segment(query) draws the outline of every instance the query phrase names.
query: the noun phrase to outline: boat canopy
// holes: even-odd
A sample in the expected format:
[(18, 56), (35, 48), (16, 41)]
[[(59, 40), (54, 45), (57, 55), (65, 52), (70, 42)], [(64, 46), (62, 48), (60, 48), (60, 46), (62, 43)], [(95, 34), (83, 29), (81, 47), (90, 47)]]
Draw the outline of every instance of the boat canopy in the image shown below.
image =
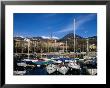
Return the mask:
[(49, 64), (53, 64), (53, 61), (39, 61), (35, 62), (32, 62), (38, 65), (44, 65)]

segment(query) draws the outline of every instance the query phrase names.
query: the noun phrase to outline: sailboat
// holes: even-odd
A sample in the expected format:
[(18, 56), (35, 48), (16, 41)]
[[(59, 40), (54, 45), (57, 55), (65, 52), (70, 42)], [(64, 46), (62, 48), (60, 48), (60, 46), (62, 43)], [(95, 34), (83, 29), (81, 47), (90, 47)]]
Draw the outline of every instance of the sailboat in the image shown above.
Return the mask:
[[(78, 61), (74, 60), (73, 61), (69, 61), (68, 66), (73, 69), (80, 69), (80, 64), (79, 66), (76, 62)], [(76, 44), (75, 46), (76, 43), (75, 42), (75, 18), (74, 21), (74, 55), (76, 51), (75, 48)], [(74, 58), (75, 58), (75, 57), (74, 56)]]

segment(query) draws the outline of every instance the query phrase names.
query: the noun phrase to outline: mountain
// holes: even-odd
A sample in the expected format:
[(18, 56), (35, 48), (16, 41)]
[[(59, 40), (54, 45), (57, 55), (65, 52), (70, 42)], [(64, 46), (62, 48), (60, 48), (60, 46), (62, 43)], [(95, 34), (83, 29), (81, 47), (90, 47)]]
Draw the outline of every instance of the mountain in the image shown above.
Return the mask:
[(91, 36), (93, 37), (89, 37), (89, 44), (93, 44), (97, 45), (97, 36)]
[(90, 39), (97, 39), (97, 36), (93, 36), (91, 37), (87, 37)]
[(23, 40), (24, 40), (24, 37), (20, 37), (22, 36), (18, 37), (14, 37), (14, 39)]
[[(60, 41), (64, 41), (74, 39), (74, 34), (72, 33), (70, 33), (64, 36), (64, 37), (60, 39)], [(75, 34), (75, 38), (79, 39), (83, 39), (84, 38), (80, 36)]]
[(32, 39), (42, 39), (44, 38), (37, 36), (39, 37), (32, 37)]

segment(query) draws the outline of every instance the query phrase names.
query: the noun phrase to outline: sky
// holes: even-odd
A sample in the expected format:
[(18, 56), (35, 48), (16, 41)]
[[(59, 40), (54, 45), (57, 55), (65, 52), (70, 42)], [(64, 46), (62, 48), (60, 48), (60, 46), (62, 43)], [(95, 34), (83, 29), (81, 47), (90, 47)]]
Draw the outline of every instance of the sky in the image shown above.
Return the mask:
[(13, 18), (14, 16), (14, 38), (15, 36), (30, 37), (37, 37), (37, 36), (45, 38), (50, 38), (50, 37), (52, 33), (53, 38), (58, 39), (63, 37), (67, 34), (69, 33), (73, 33), (74, 31), (74, 18), (75, 20), (75, 30), (76, 34), (80, 36), (85, 38), (87, 37), (96, 36), (97, 34), (97, 14), (95, 13), (14, 13)]

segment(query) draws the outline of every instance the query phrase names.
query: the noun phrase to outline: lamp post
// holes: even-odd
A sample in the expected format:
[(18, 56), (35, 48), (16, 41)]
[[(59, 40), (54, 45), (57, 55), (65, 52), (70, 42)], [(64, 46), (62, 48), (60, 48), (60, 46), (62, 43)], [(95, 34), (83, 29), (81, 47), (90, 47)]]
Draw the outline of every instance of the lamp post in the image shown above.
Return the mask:
[(29, 51), (30, 47), (30, 40), (28, 38), (28, 60), (29, 58), (29, 53), (30, 49)]

